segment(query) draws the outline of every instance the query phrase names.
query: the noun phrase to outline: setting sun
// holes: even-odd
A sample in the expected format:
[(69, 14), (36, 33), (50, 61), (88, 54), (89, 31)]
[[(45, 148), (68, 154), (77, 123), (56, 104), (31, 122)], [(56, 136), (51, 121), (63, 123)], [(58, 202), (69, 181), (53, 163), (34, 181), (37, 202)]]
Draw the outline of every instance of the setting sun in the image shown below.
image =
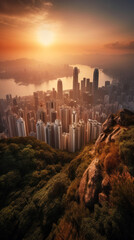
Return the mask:
[(38, 31), (38, 39), (39, 43), (45, 46), (49, 46), (49, 45), (53, 44), (55, 37), (54, 32), (53, 32), (49, 30), (42, 30), (42, 29)]

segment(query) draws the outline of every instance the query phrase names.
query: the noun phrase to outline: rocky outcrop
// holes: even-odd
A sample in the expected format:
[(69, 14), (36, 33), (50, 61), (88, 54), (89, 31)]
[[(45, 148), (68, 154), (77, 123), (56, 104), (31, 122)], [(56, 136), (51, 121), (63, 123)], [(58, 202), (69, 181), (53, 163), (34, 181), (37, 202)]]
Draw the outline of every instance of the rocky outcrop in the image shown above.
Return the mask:
[(110, 142), (112, 142), (116, 141), (116, 140), (122, 131), (125, 131), (129, 125), (134, 124), (134, 113), (128, 110), (125, 109), (121, 111), (116, 115), (112, 114), (108, 116), (107, 120), (103, 123), (102, 128), (102, 132), (98, 138), (95, 145), (97, 146), (100, 143), (105, 141), (106, 144)]
[(114, 126), (117, 125), (123, 126), (127, 127), (125, 126), (131, 126), (129, 125), (134, 124), (134, 113), (126, 109), (125, 109), (121, 111), (116, 115), (112, 114), (108, 116), (107, 120), (103, 123), (102, 130), (105, 133), (109, 133)]
[(92, 207), (97, 200), (98, 196), (98, 192), (99, 190), (97, 182), (98, 184), (100, 180), (100, 175), (99, 168), (98, 170), (97, 166), (99, 159), (97, 158), (95, 158), (89, 166), (84, 173), (80, 183), (79, 190), (80, 203), (81, 202), (85, 201), (84, 202), (87, 206)]
[[(110, 182), (110, 178), (108, 174), (104, 175), (104, 179), (101, 178), (101, 174), (97, 165), (100, 159), (96, 158), (91, 162), (91, 163), (84, 173), (80, 183), (79, 190), (79, 192), (80, 202), (84, 202), (86, 206), (92, 207), (97, 202), (99, 202), (102, 206), (104, 202), (108, 200), (109, 193), (111, 189)], [(124, 109), (125, 110), (120, 111), (117, 115), (111, 114), (108, 118), (104, 123), (102, 127), (102, 132), (98, 138), (95, 145), (95, 150), (98, 149), (100, 143), (105, 142), (103, 143), (108, 144), (110, 142), (115, 142), (118, 138), (122, 132), (127, 130), (127, 127), (134, 123), (134, 113), (128, 110)]]
[(115, 117), (113, 114), (110, 114), (105, 122), (103, 123), (102, 128), (103, 133), (109, 133), (112, 127), (116, 124)]

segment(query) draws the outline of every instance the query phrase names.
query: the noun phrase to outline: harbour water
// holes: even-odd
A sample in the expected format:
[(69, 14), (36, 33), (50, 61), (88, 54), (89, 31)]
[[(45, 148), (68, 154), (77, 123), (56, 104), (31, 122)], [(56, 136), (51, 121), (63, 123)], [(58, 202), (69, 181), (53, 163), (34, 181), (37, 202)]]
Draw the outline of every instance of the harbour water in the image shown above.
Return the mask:
[[(20, 96), (24, 96), (31, 95), (36, 91), (43, 91), (52, 90), (52, 88), (55, 88), (57, 90), (57, 79), (46, 81), (45, 82), (39, 85), (30, 84), (26, 86), (27, 85), (21, 85), (15, 82), (14, 79), (0, 79), (0, 98), (5, 98), (6, 94), (10, 94), (13, 96), (11, 97)], [(94, 68), (89, 67), (91, 66), (77, 64), (75, 65), (73, 65), (73, 67), (76, 66), (78, 67), (80, 71), (79, 76), (79, 83), (84, 77), (86, 78), (90, 78), (91, 83), (93, 80), (93, 74)], [(107, 75), (100, 69), (99, 70), (99, 87), (101, 87), (105, 85), (105, 81), (110, 80), (108, 81), (112, 82), (112, 78)], [(73, 83), (73, 78), (71, 77), (63, 77), (61, 79), (63, 83), (63, 90), (65, 90), (72, 89)]]

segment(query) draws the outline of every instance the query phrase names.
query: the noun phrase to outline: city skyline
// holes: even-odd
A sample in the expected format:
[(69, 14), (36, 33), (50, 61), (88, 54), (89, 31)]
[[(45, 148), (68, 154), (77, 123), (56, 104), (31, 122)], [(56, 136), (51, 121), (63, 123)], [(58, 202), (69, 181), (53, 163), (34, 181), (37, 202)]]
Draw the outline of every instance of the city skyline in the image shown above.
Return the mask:
[[(45, 92), (42, 91), (38, 92), (33, 92), (32, 108), (26, 104), (21, 104), (22, 101), (20, 97), (19, 103), (17, 98), (12, 98), (11, 94), (6, 94), (6, 100), (1, 100), (1, 107), (7, 104), (7, 109), (1, 112), (1, 123), (3, 126), (4, 131), (0, 138), (9, 137), (21, 137), (32, 136), (37, 138), (38, 140), (43, 141), (50, 145), (51, 147), (66, 151), (73, 152), (79, 151), (83, 147), (87, 144), (97, 139), (97, 138), (101, 132), (101, 124), (96, 120), (86, 118), (82, 113), (81, 105), (80, 105), (79, 98), (83, 101), (86, 95), (91, 97), (92, 100), (91, 103), (94, 103), (94, 94), (96, 94), (98, 90), (98, 84), (94, 93), (94, 82), (97, 78), (97, 85), (99, 81), (99, 73), (95, 79), (96, 71), (100, 71), (95, 68), (93, 75), (93, 84), (90, 83), (90, 79), (81, 80), (81, 84), (78, 84), (78, 80), (79, 70), (77, 67), (74, 67), (73, 72), (73, 80), (72, 89), (69, 90), (69, 94), (67, 97), (63, 90), (63, 84), (60, 78), (57, 82), (57, 91), (53, 88), (50, 95), (45, 95)], [(71, 102), (72, 100), (72, 106), (67, 103), (67, 99)], [(22, 107), (20, 109), (19, 105)], [(79, 104), (77, 105), (78, 100)]]
[(124, 89), (124, 85), (120, 85), (120, 83), (116, 82), (105, 81), (105, 86), (99, 87), (99, 69), (95, 68), (93, 74), (93, 82), (88, 78), (79, 79), (79, 69), (76, 67), (73, 68), (73, 75), (72, 88), (67, 91), (63, 91), (64, 82), (60, 79), (57, 80), (57, 92), (54, 87), (49, 91), (39, 91), (33, 92), (33, 96), (17, 97), (12, 98), (11, 94), (7, 94), (5, 99), (0, 99), (1, 110), (0, 115), (1, 128), (4, 132), (0, 134), (0, 138), (11, 137), (20, 137), (31, 136), (36, 138), (41, 141), (43, 141), (50, 145), (51, 147), (66, 151), (73, 152), (79, 151), (83, 147), (91, 142), (93, 142), (98, 138), (101, 133), (101, 126), (110, 113), (114, 113), (124, 108), (134, 110), (134, 104), (133, 91), (129, 90), (126, 91), (127, 95), (125, 95)]

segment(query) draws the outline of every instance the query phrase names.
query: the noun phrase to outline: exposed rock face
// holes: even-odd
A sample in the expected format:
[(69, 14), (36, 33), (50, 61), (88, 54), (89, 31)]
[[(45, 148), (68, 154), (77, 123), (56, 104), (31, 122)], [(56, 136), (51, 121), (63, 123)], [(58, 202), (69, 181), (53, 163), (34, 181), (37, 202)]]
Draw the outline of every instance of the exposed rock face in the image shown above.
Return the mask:
[(114, 142), (123, 130), (125, 130), (126, 127), (132, 124), (134, 124), (134, 113), (128, 110), (124, 109), (125, 110), (120, 111), (117, 115), (111, 114), (103, 124), (102, 127), (102, 132), (98, 138), (96, 142), (96, 146), (97, 145), (102, 142), (105, 141), (106, 144), (110, 142)]
[(103, 132), (105, 133), (109, 132), (112, 127), (116, 125), (124, 126), (128, 126), (132, 124), (134, 124), (134, 113), (128, 110), (124, 109), (125, 110), (120, 111), (117, 115), (111, 114), (103, 124), (102, 129)]
[(96, 183), (98, 183), (100, 178), (100, 174), (98, 168), (97, 169), (97, 164), (99, 160), (98, 158), (95, 158), (89, 166), (84, 173), (80, 183), (79, 190), (80, 202), (84, 201), (87, 206), (92, 207), (95, 202), (97, 201), (98, 193), (98, 187)]
[(109, 133), (111, 127), (113, 127), (116, 123), (115, 118), (116, 117), (112, 114), (108, 116), (107, 120), (103, 123), (102, 127), (102, 131), (105, 133)]

